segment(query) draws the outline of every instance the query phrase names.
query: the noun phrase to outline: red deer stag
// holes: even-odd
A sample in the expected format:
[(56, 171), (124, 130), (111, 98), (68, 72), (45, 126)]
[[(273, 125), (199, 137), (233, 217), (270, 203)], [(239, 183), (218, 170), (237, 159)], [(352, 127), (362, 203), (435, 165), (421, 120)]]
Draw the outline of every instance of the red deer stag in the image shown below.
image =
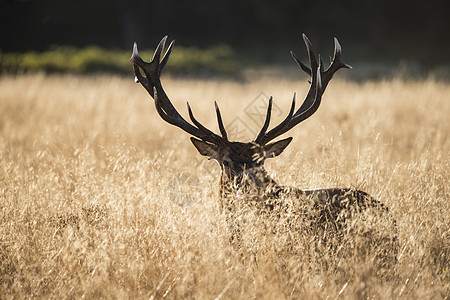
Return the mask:
[[(325, 71), (321, 59), (316, 57), (309, 40), (303, 33), (303, 39), (309, 56), (310, 68), (305, 65), (291, 52), (293, 58), (303, 71), (310, 75), (310, 88), (302, 105), (295, 112), (295, 94), (288, 114), (282, 122), (268, 131), (272, 106), (272, 98), (269, 100), (265, 122), (253, 142), (246, 143), (229, 141), (217, 103), (215, 107), (220, 135), (213, 132), (201, 124), (194, 116), (188, 102), (187, 108), (192, 124), (185, 120), (173, 106), (162, 86), (160, 79), (161, 73), (168, 60), (175, 41), (171, 42), (165, 54), (161, 60), (161, 55), (165, 46), (167, 36), (160, 41), (150, 62), (142, 61), (135, 42), (131, 59), (136, 77), (135, 81), (143, 86), (154, 100), (157, 111), (163, 120), (180, 128), (192, 136), (191, 141), (201, 155), (214, 159), (219, 163), (221, 169), (220, 182), (220, 195), (221, 209), (231, 216), (243, 194), (247, 200), (251, 198), (254, 204), (266, 212), (273, 211), (276, 206), (287, 206), (279, 203), (287, 197), (312, 202), (314, 208), (319, 212), (314, 214), (313, 223), (322, 227), (329, 223), (337, 230), (342, 229), (346, 219), (355, 213), (359, 213), (370, 208), (381, 214), (388, 213), (386, 207), (366, 193), (362, 191), (349, 188), (335, 188), (304, 190), (280, 186), (268, 175), (264, 168), (265, 159), (279, 156), (293, 139), (291, 137), (268, 143), (291, 129), (314, 114), (320, 106), (323, 93), (335, 72), (342, 68), (353, 69), (350, 65), (343, 63), (341, 59), (341, 46), (335, 37), (334, 42), (334, 56), (329, 67)], [(141, 69), (145, 75), (141, 74)]]

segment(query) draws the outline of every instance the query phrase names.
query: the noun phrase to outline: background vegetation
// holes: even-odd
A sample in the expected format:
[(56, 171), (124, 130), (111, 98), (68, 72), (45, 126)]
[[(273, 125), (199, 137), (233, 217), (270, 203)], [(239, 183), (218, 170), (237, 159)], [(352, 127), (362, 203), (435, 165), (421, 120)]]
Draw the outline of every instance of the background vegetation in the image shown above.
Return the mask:
[[(7, 73), (41, 72), (52, 73), (61, 73), (65, 72), (82, 74), (95, 73), (116, 73), (131, 76), (133, 73), (129, 59), (131, 56), (131, 51), (119, 50), (110, 50), (94, 46), (84, 48), (66, 47), (59, 47), (43, 52), (29, 51), (22, 53), (0, 53), (0, 71)], [(223, 45), (205, 49), (176, 47), (171, 57), (171, 62), (165, 71), (177, 75), (193, 75), (198, 76), (216, 74), (235, 76), (238, 71), (238, 61), (231, 48)], [(140, 53), (146, 61), (150, 60), (153, 54), (153, 50), (148, 51), (140, 50)]]
[[(291, 131), (294, 141), (280, 157), (267, 163), (268, 172), (280, 183), (305, 188), (349, 186), (365, 190), (388, 205), (398, 224), (400, 248), (397, 264), (385, 271), (374, 268), (370, 255), (339, 259), (323, 245), (316, 254), (305, 252), (294, 254), (280, 252), (278, 247), (288, 239), (288, 232), (267, 236), (261, 226), (252, 226), (244, 247), (239, 251), (230, 245), (227, 224), (219, 211), (217, 189), (219, 168), (212, 162), (201, 158), (190, 143), (187, 135), (160, 119), (144, 89), (127, 79), (112, 76), (36, 75), (1, 76), (0, 88), (0, 298), (219, 298), (368, 298), (445, 299), (450, 294), (449, 261), (450, 221), (449, 217), (450, 131), (448, 120), (450, 113), (449, 86), (432, 78), (420, 81), (396, 79), (389, 81), (369, 81), (357, 84), (335, 78), (328, 88), (321, 108), (312, 118)], [(281, 114), (274, 114), (274, 123), (285, 115), (294, 90), (303, 96), (308, 86), (304, 77), (254, 76), (240, 82), (223, 80), (199, 80), (164, 78), (165, 88), (176, 106), (185, 116), (184, 103), (189, 99), (198, 119), (215, 129), (212, 99), (218, 100), (228, 129), (237, 117), (250, 127), (258, 125), (242, 113), (262, 91), (273, 96)], [(307, 249), (315, 234), (300, 230), (294, 241), (299, 248)], [(252, 138), (252, 133), (246, 132), (243, 138)]]
[[(447, 0), (415, 1), (362, 1), (358, 0), (336, 1), (295, 1), (291, 0), (271, 1), (249, 1), (227, 0), (213, 1), (199, 0), (182, 3), (175, 1), (116, 0), (112, 1), (0, 0), (0, 50), (4, 53), (26, 54), (21, 62), (12, 66), (33, 71), (37, 64), (27, 64), (34, 52), (41, 53), (37, 57), (48, 63), (41, 65), (43, 70), (72, 70), (76, 72), (103, 69), (107, 71), (123, 70), (120, 66), (126, 64), (125, 59), (113, 59), (119, 51), (126, 51), (128, 58), (133, 42), (138, 42), (141, 49), (153, 49), (164, 35), (177, 40), (177, 48), (195, 49), (194, 56), (201, 53), (208, 57), (212, 51), (226, 52), (229, 58), (229, 48), (240, 63), (247, 62), (262, 66), (277, 64), (290, 65), (289, 51), (302, 47), (299, 35), (306, 32), (318, 49), (328, 49), (321, 52), (326, 61), (331, 52), (332, 36), (338, 37), (345, 49), (345, 57), (351, 58), (348, 63), (369, 65), (372, 71), (356, 76), (369, 75), (374, 76), (386, 71), (386, 67), (408, 66), (408, 72), (423, 73), (438, 69), (441, 76), (449, 77), (450, 23), (447, 13), (450, 8)], [(228, 67), (224, 69), (222, 60), (215, 66), (185, 55), (180, 67), (191, 66), (196, 73), (198, 64), (203, 68), (229, 72)], [(50, 56), (63, 57), (77, 55), (76, 61), (65, 59), (67, 63), (61, 66), (61, 62), (49, 64)], [(6, 60), (9, 56), (2, 56), (1, 61)], [(103, 49), (101, 56), (97, 47)], [(73, 48), (80, 51), (74, 54)]]

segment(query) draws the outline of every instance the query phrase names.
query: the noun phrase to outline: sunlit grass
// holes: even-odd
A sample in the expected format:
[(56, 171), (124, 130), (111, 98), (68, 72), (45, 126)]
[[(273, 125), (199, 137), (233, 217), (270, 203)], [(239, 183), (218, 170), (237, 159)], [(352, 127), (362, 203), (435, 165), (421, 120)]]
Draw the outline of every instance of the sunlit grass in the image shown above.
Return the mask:
[[(335, 259), (325, 252), (319, 257), (298, 253), (279, 253), (276, 246), (285, 236), (265, 236), (257, 225), (252, 232), (258, 250), (249, 246), (238, 252), (230, 243), (227, 223), (218, 206), (218, 165), (199, 156), (183, 131), (163, 122), (157, 114), (152, 100), (141, 86), (134, 84), (132, 78), (97, 76), (49, 76), (39, 75), (2, 76), (0, 83), (0, 298), (82, 298), (147, 298), (151, 297), (188, 298), (337, 298), (447, 298), (450, 291), (450, 213), (449, 177), (450, 173), (450, 86), (432, 79), (420, 81), (379, 81), (360, 84), (335, 79), (328, 87), (321, 107), (315, 115), (288, 133), (295, 138), (282, 156), (267, 162), (267, 170), (279, 184), (308, 188), (347, 186), (364, 190), (387, 205), (397, 221), (400, 245), (398, 262), (390, 271), (390, 280), (382, 279), (367, 259), (361, 265)], [(188, 99), (197, 118), (216, 131), (213, 100), (218, 101), (226, 124), (231, 127), (239, 116), (240, 124), (248, 125), (242, 136), (248, 140), (259, 126), (245, 112), (261, 92), (274, 96), (274, 103), (281, 112), (273, 115), (274, 124), (286, 115), (294, 90), (300, 100), (308, 87), (305, 78), (261, 77), (242, 82), (211, 80), (206, 81), (164, 78), (164, 85), (175, 106), (186, 117), (186, 103)], [(297, 239), (299, 249), (307, 247), (307, 239)], [(324, 268), (332, 262), (334, 268)]]

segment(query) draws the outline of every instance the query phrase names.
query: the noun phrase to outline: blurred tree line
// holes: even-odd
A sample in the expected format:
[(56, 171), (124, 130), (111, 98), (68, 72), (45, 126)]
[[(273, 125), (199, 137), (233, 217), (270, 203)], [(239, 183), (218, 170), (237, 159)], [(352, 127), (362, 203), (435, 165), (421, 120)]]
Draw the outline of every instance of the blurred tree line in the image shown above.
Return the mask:
[(162, 1), (134, 0), (80, 0), (76, 1), (58, 0), (0, 0), (0, 50), (4, 52), (16, 52), (33, 50), (40, 51), (46, 50), (55, 45), (69, 45), (77, 47), (92, 45), (117, 49), (131, 49), (133, 41), (138, 41), (140, 48), (154, 48), (161, 37), (167, 34), (183, 46), (208, 47), (214, 45), (226, 44), (244, 55), (255, 56), (268, 61), (280, 51), (286, 54), (288, 50), (301, 48), (299, 34), (305, 31), (319, 49), (331, 49), (333, 36), (338, 36), (345, 49), (346, 54), (368, 59), (414, 59), (424, 63), (436, 64), (449, 62), (450, 39), (449, 2), (444, 0), (415, 1), (361, 0), (347, 0), (301, 1), (297, 0), (259, 1), (226, 0), (210, 1), (202, 0), (184, 1), (166, 0)]

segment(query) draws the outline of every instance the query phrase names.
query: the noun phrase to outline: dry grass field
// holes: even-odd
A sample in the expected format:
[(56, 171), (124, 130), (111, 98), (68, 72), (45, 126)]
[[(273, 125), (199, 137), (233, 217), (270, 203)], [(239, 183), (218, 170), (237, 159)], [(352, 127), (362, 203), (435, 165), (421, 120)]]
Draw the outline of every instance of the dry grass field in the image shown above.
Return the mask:
[[(382, 272), (373, 266), (371, 257), (352, 259), (337, 259), (331, 250), (317, 253), (287, 253), (276, 250), (286, 237), (266, 235), (257, 222), (251, 229), (251, 239), (238, 251), (231, 243), (225, 218), (219, 211), (217, 190), (219, 167), (198, 154), (183, 131), (163, 122), (157, 114), (152, 100), (141, 86), (134, 84), (133, 79), (110, 76), (37, 75), (0, 76), (0, 299), (21, 298), (105, 298), (286, 299), (364, 299), (447, 299), (450, 291), (450, 85), (432, 78), (420, 81), (398, 79), (356, 83), (337, 78), (330, 83), (317, 114), (287, 133), (295, 139), (282, 155), (267, 162), (266, 169), (278, 183), (303, 188), (346, 186), (364, 190), (387, 205), (397, 221), (400, 247), (397, 264)], [(258, 117), (248, 112), (260, 109), (261, 92), (274, 96), (274, 124), (286, 116), (294, 90), (302, 100), (308, 87), (305, 77), (251, 76), (242, 82), (215, 79), (193, 80), (165, 77), (162, 82), (173, 103), (183, 115), (187, 116), (185, 101), (189, 100), (197, 119), (210, 128), (217, 129), (213, 100), (218, 100), (225, 124), (241, 138), (249, 140), (258, 126)], [(294, 242), (306, 250), (313, 235), (298, 233)]]

